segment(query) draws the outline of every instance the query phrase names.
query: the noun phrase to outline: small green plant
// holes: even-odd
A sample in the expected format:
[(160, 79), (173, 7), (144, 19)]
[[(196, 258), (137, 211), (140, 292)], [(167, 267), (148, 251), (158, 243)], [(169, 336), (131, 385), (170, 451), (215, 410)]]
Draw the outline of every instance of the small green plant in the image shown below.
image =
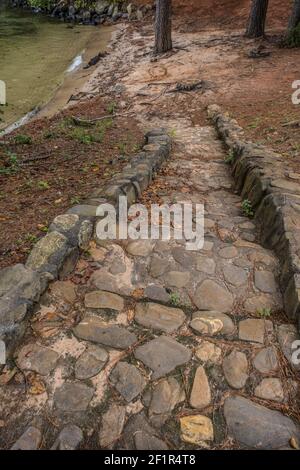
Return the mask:
[(33, 244), (37, 242), (38, 239), (37, 236), (34, 235), (30, 233), (29, 233), (27, 234), (26, 234), (24, 238), (26, 242), (29, 242)]
[(16, 144), (27, 145), (32, 144), (32, 138), (30, 136), (23, 134), (19, 134), (15, 136), (15, 140), (14, 138)]
[(299, 47), (300, 47), (300, 22), (297, 26), (288, 33), (283, 43), (284, 46), (292, 48)]
[(180, 299), (178, 293), (171, 293), (170, 296), (170, 303), (175, 306), (179, 305), (180, 301)]
[(73, 196), (72, 198), (71, 196), (70, 202), (72, 205), (79, 204), (80, 202), (80, 197), (78, 196)]
[(226, 156), (224, 160), (226, 164), (230, 164), (233, 163), (234, 159), (234, 154), (233, 150), (229, 150), (229, 151)]
[(242, 202), (241, 206), (244, 214), (248, 217), (252, 217), (254, 216), (254, 212), (253, 210), (251, 201), (247, 199), (246, 199)]
[(176, 129), (171, 129), (168, 134), (170, 136), (168, 137), (173, 137), (173, 139), (176, 135)]
[(38, 181), (37, 185), (39, 189), (44, 190), (46, 190), (50, 188), (50, 184), (46, 181), (40, 180), (42, 181)]
[(107, 107), (107, 112), (110, 114), (114, 114), (115, 110), (117, 106), (115, 102), (111, 102)]
[(270, 317), (272, 313), (271, 308), (265, 307), (262, 308), (257, 310), (257, 314), (264, 318), (268, 318)]
[(121, 153), (122, 154), (126, 154), (127, 152), (127, 146), (126, 142), (123, 142), (118, 144), (118, 148)]

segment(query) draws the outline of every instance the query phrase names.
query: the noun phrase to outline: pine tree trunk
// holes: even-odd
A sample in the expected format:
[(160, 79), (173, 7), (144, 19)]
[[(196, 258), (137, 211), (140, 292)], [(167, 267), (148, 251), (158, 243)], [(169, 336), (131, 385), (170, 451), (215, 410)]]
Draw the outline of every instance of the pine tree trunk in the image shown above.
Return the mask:
[(292, 13), (289, 20), (288, 30), (290, 31), (297, 27), (297, 26), (300, 22), (300, 0), (295, 0), (293, 8)]
[(162, 53), (172, 49), (171, 28), (171, 18), (172, 0), (156, 0), (156, 10), (155, 33), (155, 45), (154, 49), (155, 53)]
[(254, 38), (264, 36), (266, 18), (269, 0), (252, 0), (251, 12), (248, 20), (248, 24), (246, 32), (246, 37)]

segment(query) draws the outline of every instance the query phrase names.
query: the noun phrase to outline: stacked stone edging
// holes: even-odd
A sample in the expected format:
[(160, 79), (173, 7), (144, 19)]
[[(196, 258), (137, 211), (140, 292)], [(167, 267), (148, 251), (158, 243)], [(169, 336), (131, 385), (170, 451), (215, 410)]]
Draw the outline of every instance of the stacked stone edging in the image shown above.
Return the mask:
[(96, 211), (99, 204), (107, 202), (117, 207), (119, 194), (127, 196), (128, 207), (135, 202), (142, 192), (151, 182), (154, 174), (170, 154), (171, 140), (164, 129), (156, 129), (146, 133), (146, 143), (140, 153), (136, 154), (120, 173), (113, 178), (108, 185), (91, 194), (86, 201), (82, 204), (71, 207), (65, 214), (58, 215), (53, 221), (46, 236), (39, 240), (31, 251), (25, 264), (17, 264), (0, 270), (0, 340), (5, 341), (7, 358), (11, 357), (25, 331), (27, 322), (35, 306), (51, 281), (64, 278), (72, 272), (77, 262), (81, 250), (87, 249), (94, 232), (97, 220)]
[(279, 154), (263, 146), (246, 141), (243, 137), (243, 131), (236, 121), (222, 112), (220, 107), (212, 104), (208, 109), (208, 114), (214, 123), (218, 133), (229, 150), (233, 176), (236, 183), (236, 188), (244, 200), (249, 199), (255, 212), (255, 217), (259, 221), (261, 229), (261, 241), (263, 245), (275, 251), (280, 261), (281, 273), (279, 280), (283, 295), (285, 310), (290, 319), (297, 320), (300, 329), (300, 184), (299, 180), (290, 178), (284, 158)]

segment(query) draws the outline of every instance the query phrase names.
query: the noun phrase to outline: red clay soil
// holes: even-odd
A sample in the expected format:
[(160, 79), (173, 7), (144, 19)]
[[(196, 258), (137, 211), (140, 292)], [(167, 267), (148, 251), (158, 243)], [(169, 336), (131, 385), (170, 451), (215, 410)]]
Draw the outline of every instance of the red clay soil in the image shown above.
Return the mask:
[[(143, 142), (143, 137), (133, 119), (127, 120), (124, 116), (102, 121), (96, 126), (87, 127), (74, 125), (69, 117), (73, 115), (87, 119), (91, 119), (108, 114), (109, 104), (98, 97), (90, 101), (77, 105), (49, 120), (44, 119), (33, 122), (9, 135), (5, 140), (8, 144), (0, 147), (0, 268), (18, 262), (24, 262), (32, 246), (46, 231), (53, 218), (88, 196), (91, 192), (118, 172), (130, 158), (132, 153), (137, 152)], [(17, 143), (21, 138), (22, 142), (29, 138), (31, 143)]]

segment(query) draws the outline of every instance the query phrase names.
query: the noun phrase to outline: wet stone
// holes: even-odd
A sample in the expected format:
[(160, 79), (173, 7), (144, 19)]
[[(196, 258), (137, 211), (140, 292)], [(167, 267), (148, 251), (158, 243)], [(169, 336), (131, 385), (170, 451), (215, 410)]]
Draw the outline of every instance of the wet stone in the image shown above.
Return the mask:
[(42, 375), (48, 375), (55, 367), (59, 357), (59, 354), (51, 349), (41, 346), (34, 344), (28, 344), (22, 348), (18, 355), (17, 362), (19, 368), (23, 370), (29, 370), (34, 371)]
[(182, 325), (186, 318), (184, 313), (181, 309), (168, 307), (159, 304), (151, 303), (140, 303), (136, 305), (135, 314), (135, 321), (139, 324), (146, 327), (155, 329), (170, 333), (178, 329)]
[(263, 292), (272, 294), (276, 292), (277, 290), (277, 286), (274, 275), (272, 272), (268, 271), (255, 271), (254, 280), (254, 281), (256, 288)]
[(189, 272), (171, 271), (165, 275), (164, 278), (166, 285), (169, 286), (173, 287), (182, 288), (188, 284), (190, 278), (190, 274)]
[(77, 379), (84, 380), (95, 376), (102, 370), (106, 363), (108, 359), (108, 354), (106, 350), (102, 348), (96, 346), (90, 345), (84, 353), (80, 356), (76, 362), (75, 367), (75, 376)]
[(126, 328), (122, 326), (104, 323), (101, 319), (95, 316), (87, 316), (73, 329), (74, 335), (81, 339), (82, 339), (114, 348), (119, 349), (126, 349), (133, 345), (137, 341), (137, 337)]
[(255, 357), (253, 363), (254, 367), (259, 371), (262, 373), (269, 373), (277, 370), (278, 368), (278, 364), (277, 353), (275, 347), (271, 346), (261, 350)]
[(223, 268), (223, 272), (225, 280), (231, 284), (237, 287), (241, 286), (245, 284), (247, 280), (247, 272), (243, 269), (239, 267), (237, 267), (233, 265), (228, 265)]
[(167, 374), (173, 370), (178, 366), (187, 363), (191, 357), (191, 352), (185, 346), (171, 338), (164, 336), (159, 337), (137, 348), (134, 354), (137, 359), (140, 360), (153, 371), (153, 380), (157, 379)]
[(198, 311), (193, 314), (193, 318), (190, 324), (191, 328), (196, 332), (207, 335), (213, 336), (219, 333), (226, 335), (231, 335), (234, 331), (235, 327), (233, 322), (229, 316), (225, 314), (219, 312), (213, 311)]
[(223, 286), (216, 282), (211, 280), (204, 280), (197, 288), (194, 297), (194, 301), (197, 307), (202, 310), (213, 310), (221, 312), (230, 312), (232, 308), (233, 302), (233, 297), (231, 293)]
[(276, 378), (266, 378), (261, 381), (261, 382), (255, 389), (254, 393), (256, 397), (263, 398), (261, 399), (271, 400), (279, 402), (283, 402), (284, 398), (284, 392), (282, 386), (282, 384), (280, 380)]
[(64, 412), (70, 412), (85, 411), (87, 408), (94, 394), (94, 390), (90, 387), (82, 383), (73, 382), (65, 382), (60, 388), (56, 389), (54, 396), (54, 403), (56, 408)]
[(101, 448), (112, 448), (121, 436), (125, 422), (125, 417), (126, 411), (125, 407), (114, 404), (103, 414), (99, 436), (99, 443)]
[(58, 437), (50, 450), (76, 450), (80, 445), (83, 440), (83, 435), (82, 431), (77, 425), (69, 424), (62, 429)]
[(172, 377), (167, 378), (162, 380), (155, 386), (153, 390), (149, 408), (149, 416), (156, 415), (167, 415), (171, 413), (175, 407), (185, 399), (185, 395), (184, 391), (176, 379)]
[(290, 448), (289, 443), (292, 437), (299, 441), (300, 435), (299, 427), (289, 418), (277, 411), (271, 410), (242, 397), (237, 396), (226, 398), (224, 406), (224, 413), (228, 429), (229, 435), (242, 445), (250, 448), (267, 450), (272, 449), (279, 449), (285, 447)]
[(97, 309), (104, 309), (118, 311), (122, 311), (124, 308), (124, 302), (123, 298), (116, 294), (110, 292), (102, 291), (95, 291), (89, 293), (85, 295), (85, 304), (86, 308)]
[(125, 362), (119, 362), (113, 370), (110, 375), (110, 381), (126, 401), (129, 402), (136, 398), (143, 390), (146, 385), (146, 381), (144, 377), (134, 365), (129, 364)]
[(248, 319), (240, 321), (239, 326), (239, 339), (245, 341), (255, 342), (263, 344), (265, 335), (265, 321), (261, 319)]
[(246, 355), (240, 351), (234, 350), (229, 355), (224, 358), (223, 363), (223, 371), (226, 379), (228, 383), (232, 388), (236, 389), (240, 389), (244, 387), (248, 378), (248, 363)]
[(19, 439), (18, 439), (12, 447), (11, 450), (37, 450), (39, 447), (42, 439), (42, 435), (40, 430), (33, 426), (29, 426)]
[(211, 392), (207, 376), (204, 367), (199, 366), (196, 371), (192, 388), (190, 399), (190, 404), (192, 407), (200, 410), (205, 408), (210, 405), (211, 401)]
[(202, 341), (199, 347), (196, 349), (195, 354), (196, 358), (205, 363), (208, 362), (212, 363), (217, 364), (221, 362), (222, 352), (221, 348), (220, 348), (213, 343), (212, 343), (208, 341)]
[(214, 440), (214, 434), (213, 425), (211, 419), (205, 416), (201, 415), (193, 415), (191, 416), (187, 416), (180, 418), (181, 435), (181, 439), (185, 442), (190, 444), (194, 444), (198, 446), (207, 447), (208, 443)]

